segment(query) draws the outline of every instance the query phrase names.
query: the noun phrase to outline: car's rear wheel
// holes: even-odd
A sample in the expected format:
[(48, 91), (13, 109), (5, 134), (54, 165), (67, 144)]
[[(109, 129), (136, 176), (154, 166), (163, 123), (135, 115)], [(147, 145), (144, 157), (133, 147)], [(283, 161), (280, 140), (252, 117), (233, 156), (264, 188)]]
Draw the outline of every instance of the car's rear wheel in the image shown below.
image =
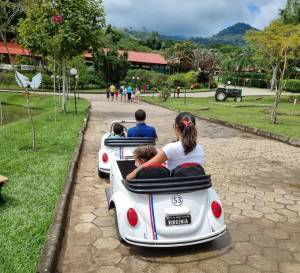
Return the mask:
[(242, 97), (240, 96), (238, 97), (236, 97), (235, 100), (237, 102), (242, 102)]
[(124, 239), (123, 240), (120, 234), (118, 222), (117, 210), (115, 208), (114, 210), (115, 220), (116, 234), (117, 238), (120, 242), (124, 244), (126, 243)]
[(108, 178), (108, 174), (103, 172), (99, 170), (98, 171), (98, 176), (101, 178), (106, 178), (104, 179)]
[(220, 90), (219, 92), (218, 90), (215, 96), (215, 100), (218, 101), (225, 101), (227, 97), (226, 91)]

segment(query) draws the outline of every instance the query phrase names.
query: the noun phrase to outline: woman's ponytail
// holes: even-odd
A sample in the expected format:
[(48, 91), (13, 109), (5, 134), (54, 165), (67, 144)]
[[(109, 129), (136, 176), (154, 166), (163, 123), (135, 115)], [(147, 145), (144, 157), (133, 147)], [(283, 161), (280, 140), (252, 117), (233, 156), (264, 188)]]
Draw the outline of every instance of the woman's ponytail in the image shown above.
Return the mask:
[(176, 126), (179, 128), (181, 135), (181, 141), (184, 149), (184, 153), (187, 154), (194, 150), (197, 144), (197, 133), (195, 121), (195, 117), (191, 114), (187, 112), (182, 112), (184, 113), (181, 113), (176, 117), (175, 122)]

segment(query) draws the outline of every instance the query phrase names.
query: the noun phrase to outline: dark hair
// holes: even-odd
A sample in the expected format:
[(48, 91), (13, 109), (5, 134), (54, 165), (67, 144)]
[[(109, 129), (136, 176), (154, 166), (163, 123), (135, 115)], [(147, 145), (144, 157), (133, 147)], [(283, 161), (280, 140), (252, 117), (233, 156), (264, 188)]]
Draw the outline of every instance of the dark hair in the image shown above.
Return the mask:
[(119, 123), (115, 123), (113, 126), (113, 130), (114, 134), (119, 135), (121, 135), (123, 133), (124, 129), (123, 125)]
[(151, 159), (157, 154), (157, 150), (156, 149), (153, 145), (151, 145), (147, 146), (139, 147), (135, 149), (133, 154), (135, 159), (142, 160), (145, 162), (149, 161)]
[(136, 121), (145, 121), (146, 117), (146, 112), (144, 110), (140, 109), (135, 112), (135, 117)]
[(187, 154), (194, 150), (197, 144), (197, 131), (195, 125), (196, 125), (195, 121), (195, 117), (190, 113), (186, 112), (182, 112), (176, 117), (175, 122), (175, 123), (180, 131), (181, 135), (181, 139), (184, 150), (184, 153)]

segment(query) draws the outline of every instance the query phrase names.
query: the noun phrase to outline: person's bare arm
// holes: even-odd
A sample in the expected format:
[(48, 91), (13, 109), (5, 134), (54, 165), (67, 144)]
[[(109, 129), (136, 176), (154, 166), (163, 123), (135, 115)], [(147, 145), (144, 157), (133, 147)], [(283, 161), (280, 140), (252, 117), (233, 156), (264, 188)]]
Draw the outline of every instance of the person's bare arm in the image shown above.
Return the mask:
[(137, 173), (145, 166), (156, 163), (160, 164), (164, 163), (167, 159), (167, 157), (163, 151), (164, 150), (159, 150), (158, 154), (155, 156), (150, 160), (143, 165), (137, 168), (130, 173), (126, 176), (126, 180), (130, 180), (136, 178)]

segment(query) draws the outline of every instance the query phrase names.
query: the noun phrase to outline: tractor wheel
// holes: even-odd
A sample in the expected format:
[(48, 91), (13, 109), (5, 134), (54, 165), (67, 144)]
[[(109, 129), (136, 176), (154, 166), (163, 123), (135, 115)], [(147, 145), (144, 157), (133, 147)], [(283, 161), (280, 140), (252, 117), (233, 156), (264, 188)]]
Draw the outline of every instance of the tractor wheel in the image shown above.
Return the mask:
[(242, 97), (240, 96), (238, 97), (236, 97), (235, 100), (237, 102), (242, 102)]
[(225, 101), (226, 101), (227, 97), (227, 95), (226, 91), (222, 90), (218, 91), (217, 91), (215, 95), (215, 100), (220, 102)]

